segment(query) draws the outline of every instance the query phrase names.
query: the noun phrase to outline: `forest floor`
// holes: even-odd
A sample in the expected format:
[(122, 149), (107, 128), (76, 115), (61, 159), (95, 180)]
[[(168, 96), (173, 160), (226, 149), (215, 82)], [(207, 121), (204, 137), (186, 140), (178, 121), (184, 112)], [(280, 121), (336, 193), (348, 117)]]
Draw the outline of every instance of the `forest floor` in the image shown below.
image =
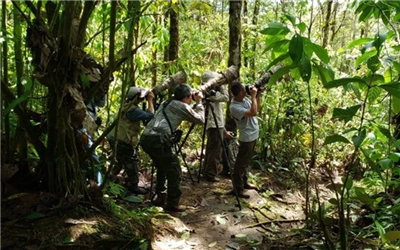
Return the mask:
[[(152, 207), (148, 197), (141, 197), (143, 202), (133, 203), (121, 198), (111, 197), (113, 202), (106, 205), (92, 205), (101, 203), (83, 201), (73, 204), (61, 203), (53, 196), (45, 192), (20, 193), (2, 200), (1, 212), (1, 249), (25, 249), (29, 250), (50, 249), (160, 249), (235, 249), (322, 249), (323, 245), (321, 231), (317, 229), (312, 230), (304, 229), (304, 190), (294, 188), (297, 180), (289, 173), (274, 174), (266, 172), (259, 174), (252, 172), (258, 177), (257, 181), (260, 191), (249, 190), (245, 192), (250, 195), (250, 199), (240, 199), (242, 210), (238, 209), (236, 197), (225, 194), (232, 189), (230, 178), (221, 178), (221, 182), (211, 183), (203, 181), (192, 183), (187, 174), (183, 174), (181, 203), (187, 206), (187, 211), (179, 213), (165, 213), (161, 207)], [(320, 200), (327, 200), (334, 194), (327, 188), (321, 178), (316, 178), (320, 180), (318, 185)], [(142, 175), (140, 184), (148, 187), (151, 182)], [(124, 211), (128, 213), (128, 217), (117, 216)], [(129, 214), (129, 211), (136, 211), (136, 214)]]

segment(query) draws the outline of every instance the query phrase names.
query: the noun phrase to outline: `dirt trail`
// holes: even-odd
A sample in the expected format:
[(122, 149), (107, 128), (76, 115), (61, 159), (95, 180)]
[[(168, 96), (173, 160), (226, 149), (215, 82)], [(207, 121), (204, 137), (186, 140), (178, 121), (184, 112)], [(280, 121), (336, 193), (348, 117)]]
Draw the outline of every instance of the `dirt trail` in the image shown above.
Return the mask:
[[(299, 202), (299, 198), (292, 195), (292, 201), (286, 197), (277, 196), (278, 201), (264, 198), (254, 190), (245, 191), (250, 195), (250, 199), (240, 199), (242, 207), (240, 212), (237, 206), (237, 202), (234, 196), (224, 194), (232, 188), (230, 179), (223, 179), (218, 183), (214, 183), (204, 182), (192, 184), (189, 180), (184, 180), (182, 184), (182, 204), (189, 208), (183, 213), (171, 213), (167, 216), (154, 217), (153, 222), (155, 230), (155, 239), (151, 246), (155, 249), (227, 249), (268, 249), (266, 245), (265, 238), (269, 233), (274, 233), (273, 224), (263, 228), (261, 226), (253, 227), (248, 227), (261, 221), (262, 222), (273, 220), (302, 219), (301, 202)], [(298, 227), (295, 225), (287, 225), (290, 227)]]

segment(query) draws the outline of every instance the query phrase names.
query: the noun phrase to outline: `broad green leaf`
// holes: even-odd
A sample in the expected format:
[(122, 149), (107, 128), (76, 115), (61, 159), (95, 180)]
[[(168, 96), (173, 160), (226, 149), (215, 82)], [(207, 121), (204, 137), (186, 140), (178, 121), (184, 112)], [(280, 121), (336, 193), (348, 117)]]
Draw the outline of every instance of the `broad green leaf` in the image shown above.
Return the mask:
[(377, 51), (375, 50), (370, 51), (366, 52), (359, 57), (357, 59), (355, 65), (355, 67), (357, 67), (366, 60), (371, 57), (376, 55), (377, 53)]
[(27, 219), (32, 220), (40, 218), (42, 218), (45, 216), (41, 213), (35, 212), (31, 214), (26, 217)]
[(388, 232), (382, 235), (382, 243), (392, 242), (397, 240), (400, 239), (400, 231), (392, 231)]
[(311, 75), (311, 64), (309, 59), (307, 55), (303, 53), (302, 57), (299, 62), (298, 67), (300, 71), (301, 76), (303, 80), (303, 81), (308, 82), (310, 81)]
[(345, 86), (348, 88), (352, 90), (353, 90), (354, 93), (358, 99), (361, 99), (361, 93), (359, 88), (356, 84), (350, 83), (349, 83)]
[(142, 201), (143, 200), (139, 197), (131, 195), (132, 196), (125, 197), (124, 200), (135, 203), (141, 203)]
[(329, 61), (329, 57), (327, 52), (326, 49), (321, 46), (317, 44), (313, 43), (310, 41), (308, 44), (321, 61), (327, 64)]
[(387, 159), (383, 159), (378, 162), (379, 165), (385, 170), (389, 169), (392, 165), (392, 162), (390, 158), (385, 158)]
[(268, 24), (268, 27), (260, 31), (261, 34), (270, 35), (285, 35), (290, 32), (290, 30), (285, 24), (276, 22), (273, 22)]
[(280, 62), (284, 60), (289, 57), (289, 56), (288, 52), (287, 54), (284, 54), (274, 59), (265, 69), (269, 69), (271, 68)]
[(303, 39), (300, 35), (296, 34), (297, 35), (294, 35), (290, 41), (289, 46), (289, 54), (291, 58), (294, 63), (299, 63), (302, 57), (304, 52), (303, 45)]
[[(347, 189), (348, 192), (353, 186), (353, 180), (349, 177), (347, 180), (345, 188)], [(344, 179), (343, 182), (344, 184)]]
[(372, 77), (372, 82), (375, 83), (384, 83), (385, 81), (385, 79), (382, 75), (378, 74), (374, 74)]
[(182, 234), (181, 239), (185, 240), (189, 238), (190, 236), (190, 232), (186, 232)]
[(345, 109), (338, 108), (334, 108), (332, 119), (343, 119), (345, 122), (346, 123), (352, 119), (357, 112), (361, 105), (354, 105), (356, 106), (349, 107)]
[(357, 77), (352, 77), (354, 78), (343, 78), (334, 80), (327, 83), (324, 87), (328, 89), (331, 88), (333, 88), (345, 85), (346, 84), (356, 82), (361, 83), (365, 85), (367, 85), (366, 81), (362, 79)]
[(381, 66), (382, 65), (377, 55), (370, 57), (367, 62), (367, 65), (369, 69), (373, 72), (376, 72)]
[(360, 45), (370, 42), (374, 40), (373, 38), (359, 38), (361, 39), (357, 39), (351, 42), (348, 46), (349, 49), (354, 47), (358, 45)]
[(399, 161), (400, 157), (400, 153), (396, 152), (391, 152), (389, 156), (390, 156), (390, 159), (394, 162), (395, 162)]
[(298, 28), (300, 32), (301, 33), (305, 33), (303, 32), (307, 29), (307, 25), (303, 22), (302, 22), (300, 23), (299, 23), (296, 25)]
[(373, 87), (369, 90), (368, 97), (368, 102), (371, 104), (373, 104), (375, 100), (379, 97), (382, 92), (382, 89), (381, 89), (377, 87)]
[(374, 9), (372, 6), (366, 6), (364, 10), (362, 12), (359, 18), (360, 23), (362, 21), (366, 22), (373, 13)]
[(335, 198), (331, 198), (327, 201), (330, 203), (334, 205), (338, 205), (337, 199)]
[(365, 193), (364, 188), (356, 187), (354, 187), (357, 199), (361, 201), (364, 204), (368, 205), (372, 205), (374, 201), (373, 199), (369, 197), (369, 195)]
[(283, 47), (284, 46), (288, 43), (289, 43), (289, 40), (285, 39), (281, 40), (279, 40), (272, 43), (268, 45), (262, 53), (264, 54), (265, 53), (272, 49), (279, 48)]
[(393, 113), (397, 114), (398, 113), (400, 112), (400, 98), (394, 97), (393, 97), (392, 101), (392, 105)]
[(378, 128), (380, 132), (384, 135), (390, 140), (391, 140), (393, 144), (394, 144), (399, 151), (400, 151), (400, 142), (395, 139), (397, 138), (394, 138), (391, 134), (391, 132), (387, 129), (381, 126), (378, 127)]
[(296, 18), (294, 16), (287, 14), (283, 15), (293, 24), (291, 25), (295, 25), (296, 21)]
[(22, 103), (28, 99), (30, 95), (32, 90), (33, 90), (32, 86), (33, 86), (31, 79), (29, 78), (24, 77), (22, 80), (23, 85), (25, 89), (23, 95), (20, 97), (12, 101), (9, 105), (2, 113), (3, 116), (6, 115), (13, 109), (18, 105)]
[(365, 140), (366, 134), (366, 130), (364, 129), (362, 129), (359, 134), (359, 135), (353, 137), (352, 139), (353, 143), (356, 148), (359, 148), (364, 140)]
[(379, 86), (379, 87), (384, 89), (385, 90), (393, 96), (397, 98), (400, 98), (400, 82), (391, 82), (391, 83), (380, 85)]
[(376, 172), (382, 181), (383, 181), (382, 175), (381, 174), (381, 170), (370, 157), (367, 153), (366, 151), (361, 148), (360, 149), (363, 153), (365, 157), (366, 158), (369, 165), (375, 172), (375, 174)]
[[(387, 34), (385, 33), (380, 33), (376, 35), (375, 36), (374, 45), (378, 52), (382, 49), (381, 48), (382, 45), (385, 41), (387, 37)], [(379, 53), (378, 54), (379, 56)]]
[(269, 81), (268, 82), (268, 86), (270, 89), (272, 85), (276, 83), (278, 79), (279, 79), (284, 75), (290, 72), (291, 69), (295, 68), (295, 65), (291, 64), (293, 65), (285, 66), (281, 68), (273, 74)]
[(350, 141), (348, 139), (341, 135), (336, 134), (331, 136), (326, 137), (324, 142), (323, 145), (326, 145), (338, 142), (350, 143)]

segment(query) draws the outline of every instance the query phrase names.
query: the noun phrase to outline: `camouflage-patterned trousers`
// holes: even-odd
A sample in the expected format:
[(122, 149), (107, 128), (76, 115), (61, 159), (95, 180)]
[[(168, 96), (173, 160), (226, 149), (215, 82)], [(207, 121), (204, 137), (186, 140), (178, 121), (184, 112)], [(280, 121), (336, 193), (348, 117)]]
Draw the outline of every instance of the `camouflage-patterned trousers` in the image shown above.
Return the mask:
[(117, 146), (117, 152), (116, 156), (118, 163), (114, 168), (114, 174), (118, 175), (117, 174), (123, 169), (125, 170), (128, 177), (128, 180), (131, 185), (132, 189), (138, 186), (139, 179), (138, 175), (139, 167), (140, 162), (136, 151), (132, 145), (121, 141), (118, 141)]
[[(145, 152), (150, 156), (153, 161), (157, 170), (156, 189), (156, 193), (158, 194), (167, 192), (167, 203), (171, 205), (178, 205), (182, 193), (181, 188), (182, 171), (177, 157), (172, 151), (173, 146), (171, 142), (162, 135), (148, 135), (142, 134), (140, 141), (140, 144)], [(165, 183), (167, 179), (167, 189)]]

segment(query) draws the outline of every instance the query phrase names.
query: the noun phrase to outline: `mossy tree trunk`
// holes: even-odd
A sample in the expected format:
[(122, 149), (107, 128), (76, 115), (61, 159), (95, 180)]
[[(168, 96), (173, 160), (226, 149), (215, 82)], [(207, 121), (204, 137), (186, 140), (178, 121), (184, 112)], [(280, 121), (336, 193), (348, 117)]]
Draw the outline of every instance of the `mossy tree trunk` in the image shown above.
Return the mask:
[[(239, 76), (240, 78), (241, 55), (241, 11), (242, 1), (230, 1), (229, 4), (229, 51), (228, 66), (235, 65), (238, 69)], [(232, 131), (236, 131), (236, 125), (234, 121), (231, 117), (229, 111), (228, 107), (226, 116), (226, 122), (225, 126), (227, 130)], [(228, 106), (229, 106), (230, 102), (229, 101)]]

